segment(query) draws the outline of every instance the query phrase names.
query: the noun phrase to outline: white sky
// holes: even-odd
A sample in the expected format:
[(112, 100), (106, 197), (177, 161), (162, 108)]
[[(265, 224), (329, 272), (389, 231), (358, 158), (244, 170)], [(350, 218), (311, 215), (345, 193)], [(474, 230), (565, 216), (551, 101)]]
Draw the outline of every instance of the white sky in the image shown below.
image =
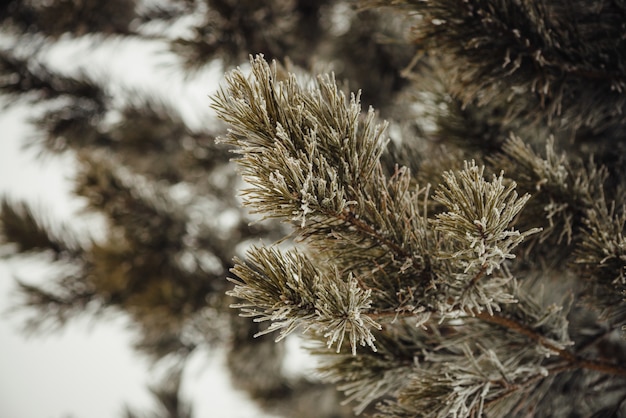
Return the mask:
[[(142, 411), (149, 410), (152, 400), (145, 388), (151, 377), (148, 363), (136, 355), (130, 347), (132, 336), (126, 329), (123, 318), (107, 321), (91, 321), (87, 318), (72, 323), (61, 332), (44, 337), (26, 338), (19, 333), (19, 317), (0, 316), (0, 417), (15, 418), (120, 418), (125, 404)], [(80, 201), (69, 199), (69, 181), (74, 169), (71, 159), (35, 159), (33, 152), (24, 152), (20, 146), (32, 130), (24, 121), (25, 110), (19, 106), (0, 113), (0, 192), (25, 198), (48, 218), (76, 221), (75, 214), (81, 206)], [(186, 84), (180, 77), (173, 77), (167, 65), (161, 65), (160, 75), (154, 72), (154, 60), (164, 60), (164, 55), (148, 55), (159, 47), (147, 43), (144, 48), (120, 43), (96, 54), (92, 45), (85, 44), (53, 51), (51, 62), (59, 67), (72, 70), (91, 64), (113, 79), (120, 79), (134, 87), (157, 87), (179, 101), (191, 125), (213, 122), (208, 112), (209, 96), (217, 86), (215, 74), (211, 77), (204, 76), (195, 83)], [(259, 418), (263, 417), (243, 393), (234, 391), (230, 385), (223, 362), (223, 353), (218, 351), (209, 355), (201, 353), (194, 359), (183, 381), (184, 395), (193, 400), (196, 418)], [(45, 268), (35, 263), (25, 264), (0, 262), (0, 314), (12, 303), (12, 274), (45, 274)]]
[[(0, 416), (20, 418), (58, 418), (67, 416), (84, 417), (112, 417), (121, 415), (114, 412), (124, 405), (120, 401), (127, 395), (129, 401), (137, 400), (141, 406), (149, 404), (147, 391), (140, 386), (146, 377), (146, 365), (133, 358), (129, 350), (129, 337), (120, 322), (93, 327), (85, 321), (79, 321), (69, 326), (60, 333), (43, 338), (25, 338), (19, 331), (20, 316), (0, 316)], [(67, 219), (77, 209), (78, 203), (67, 198), (69, 184), (66, 180), (73, 168), (69, 161), (55, 161), (50, 159), (35, 161), (33, 153), (22, 152), (21, 142), (31, 131), (24, 120), (24, 108), (16, 107), (0, 114), (0, 188), (3, 194), (26, 199), (31, 202), (51, 219)], [(0, 312), (4, 313), (11, 306), (14, 288), (13, 275), (17, 274), (25, 277), (41, 275), (46, 270), (42, 265), (2, 262), (0, 266)], [(128, 377), (120, 381), (114, 376), (121, 372)]]

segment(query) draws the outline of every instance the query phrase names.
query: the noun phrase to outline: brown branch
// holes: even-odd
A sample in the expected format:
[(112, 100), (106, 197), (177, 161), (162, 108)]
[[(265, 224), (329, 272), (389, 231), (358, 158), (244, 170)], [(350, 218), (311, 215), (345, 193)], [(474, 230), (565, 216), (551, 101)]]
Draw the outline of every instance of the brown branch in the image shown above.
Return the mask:
[(554, 352), (560, 357), (568, 362), (570, 366), (577, 368), (586, 369), (608, 374), (626, 377), (626, 369), (613, 364), (589, 360), (580, 357), (568, 351), (557, 346), (547, 338), (528, 327), (511, 319), (495, 315), (491, 315), (484, 312), (475, 314), (475, 317), (489, 323), (501, 326), (509, 330), (525, 336), (538, 343), (544, 347)]
[[(512, 332), (523, 335), (536, 342), (542, 346), (554, 352), (560, 357), (568, 363), (551, 371), (551, 373), (558, 373), (576, 368), (585, 369), (607, 374), (626, 377), (626, 368), (621, 367), (610, 363), (585, 359), (577, 355), (559, 347), (547, 338), (530, 328), (514, 320), (500, 316), (491, 314), (484, 312), (476, 313), (468, 319), (475, 318), (493, 324), (498, 325)], [(395, 311), (370, 312), (366, 314), (375, 320), (392, 317), (411, 317), (410, 313)]]

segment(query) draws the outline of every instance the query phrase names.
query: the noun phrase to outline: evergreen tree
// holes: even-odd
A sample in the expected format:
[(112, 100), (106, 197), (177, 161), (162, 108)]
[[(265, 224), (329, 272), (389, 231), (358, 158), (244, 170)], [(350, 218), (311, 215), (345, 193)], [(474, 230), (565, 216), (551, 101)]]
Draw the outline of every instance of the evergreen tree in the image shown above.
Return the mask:
[[(81, 314), (127, 313), (137, 327), (137, 349), (155, 359), (175, 359), (170, 375), (152, 390), (161, 405), (158, 416), (192, 416), (192, 411), (179, 398), (180, 373), (189, 354), (198, 347), (226, 346), (234, 382), (272, 412), (297, 417), (351, 416), (357, 413), (385, 417), (621, 416), (626, 415), (625, 344), (623, 337), (626, 262), (624, 188), (624, 105), (626, 5), (622, 2), (509, 2), (490, 0), (237, 1), (101, 2), (52, 1), (43, 3), (13, 0), (0, 7), (4, 33), (14, 43), (0, 52), (3, 96), (15, 102), (40, 104), (34, 122), (43, 133), (32, 143), (45, 154), (72, 153), (80, 165), (75, 191), (108, 225), (105, 237), (85, 239), (45, 218), (25, 203), (4, 198), (0, 220), (2, 238), (14, 258), (44, 253), (52, 263), (66, 266), (65, 273), (43, 286), (18, 281), (31, 330), (47, 330)], [(129, 39), (160, 41), (181, 61), (176, 70), (192, 76), (217, 59), (229, 73), (211, 105), (230, 130), (225, 134), (222, 125), (191, 126), (173, 103), (138, 90), (118, 99), (110, 82), (86, 73), (64, 75), (46, 64), (41, 51), (69, 39), (103, 44)], [(284, 338), (299, 330), (319, 362), (320, 382), (283, 375)], [(243, 181), (243, 201), (252, 213), (241, 210), (236, 193)], [(345, 394), (346, 408), (336, 404), (335, 387)], [(189, 22), (183, 35), (168, 28)], [(227, 160), (235, 154), (241, 179)]]

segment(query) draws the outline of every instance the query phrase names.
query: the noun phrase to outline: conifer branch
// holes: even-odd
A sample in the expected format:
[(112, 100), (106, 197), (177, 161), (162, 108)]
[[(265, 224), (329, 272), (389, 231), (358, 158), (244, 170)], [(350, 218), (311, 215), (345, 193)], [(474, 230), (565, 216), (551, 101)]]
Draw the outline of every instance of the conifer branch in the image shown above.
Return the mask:
[(271, 321), (270, 325), (265, 331), (259, 332), (256, 336), (280, 330), (277, 342), (301, 326), (305, 332), (311, 328), (325, 337), (328, 347), (335, 346), (340, 352), (346, 333), (354, 356), (358, 345), (369, 345), (375, 352), (374, 337), (369, 329), (381, 329), (379, 325), (366, 314), (371, 305), (370, 290), (362, 291), (353, 277), (342, 279), (337, 271), (323, 272), (317, 269), (307, 257), (296, 251), (281, 252), (273, 248), (254, 248), (248, 252), (248, 260), (245, 264), (238, 259), (232, 271), (239, 280), (230, 279), (237, 285), (227, 294), (245, 301), (231, 306), (241, 309), (243, 316), (256, 317), (256, 322)]
[[(455, 278), (447, 282), (451, 289), (460, 288), (459, 294), (450, 300), (454, 302), (446, 309), (475, 310), (480, 311), (485, 307), (490, 314), (499, 309), (497, 302), (506, 303), (515, 302), (515, 297), (505, 290), (511, 278), (506, 274), (493, 275), (494, 271), (499, 270), (505, 261), (515, 258), (513, 251), (527, 236), (537, 233), (539, 229), (535, 228), (522, 232), (510, 227), (530, 197), (529, 193), (519, 198), (515, 190), (516, 185), (513, 181), (508, 186), (504, 185), (503, 173), (498, 177), (494, 176), (490, 183), (484, 179), (484, 167), (480, 168), (473, 163), (465, 163), (465, 169), (460, 172), (444, 172), (444, 181), (436, 191), (434, 200), (443, 205), (448, 211), (436, 215), (434, 222), (435, 231), (441, 232), (444, 239), (438, 250), (438, 256), (446, 261), (449, 274)], [(489, 281), (481, 284), (481, 279), (489, 275)]]
[(415, 38), (450, 61), (441, 65), (452, 81), (449, 90), (466, 105), (473, 103), (484, 105), (494, 102), (515, 102), (515, 107), (508, 105), (509, 119), (525, 120), (536, 124), (574, 127), (602, 125), (607, 115), (623, 122), (626, 103), (622, 93), (626, 85), (624, 70), (626, 63), (621, 53), (623, 46), (619, 34), (623, 30), (606, 22), (623, 20), (626, 14), (622, 5), (613, 2), (594, 5), (583, 2), (573, 3), (564, 1), (517, 3), (495, 0), (473, 0), (461, 2), (444, 0), (428, 1), (401, 0), (390, 2), (374, 0), (362, 0), (365, 5), (401, 7), (419, 13), (422, 17), (414, 29)]
[[(565, 349), (559, 344), (533, 329), (517, 321), (498, 314), (491, 314), (487, 312), (472, 313), (463, 319), (470, 319), (474, 318), (492, 324), (500, 326), (511, 332), (524, 336), (537, 343), (551, 352), (562, 358), (567, 364), (553, 370), (551, 368), (551, 374), (558, 373), (574, 369), (586, 369), (610, 375), (622, 376), (626, 377), (626, 368), (609, 363), (585, 359)], [(413, 315), (392, 311), (385, 312), (371, 312), (367, 315), (375, 320), (380, 322), (384, 328), (387, 321), (384, 319), (390, 319), (394, 321), (401, 317), (411, 318)], [(432, 312), (434, 316), (438, 312)]]
[[(514, 250), (526, 237), (539, 231), (537, 227), (521, 232), (513, 227), (520, 212), (530, 198), (529, 194), (518, 197), (515, 182), (505, 181), (502, 173), (489, 181), (484, 178), (484, 168), (467, 162), (463, 170), (444, 173), (444, 181), (435, 192), (434, 200), (446, 210), (429, 219), (426, 212), (428, 193), (411, 186), (411, 172), (402, 166), (388, 179), (383, 173), (380, 160), (382, 146), (379, 129), (372, 129), (372, 111), (363, 120), (356, 100), (347, 103), (330, 77), (320, 77), (317, 84), (305, 91), (293, 77), (280, 74), (259, 57), (252, 61), (252, 74), (247, 78), (238, 69), (227, 78), (228, 90), (219, 92), (214, 106), (218, 113), (232, 128), (226, 140), (242, 157), (237, 161), (250, 187), (244, 191), (245, 203), (264, 215), (293, 222), (297, 232), (317, 255), (313, 259), (297, 251), (282, 252), (275, 249), (257, 248), (248, 253), (248, 261), (235, 260), (235, 289), (228, 294), (243, 301), (231, 306), (241, 309), (242, 315), (273, 323), (263, 333), (280, 330), (279, 340), (298, 328), (310, 330), (340, 351), (346, 333), (350, 341), (352, 356), (357, 356), (356, 344), (373, 346), (374, 331), (393, 332), (393, 320), (382, 328), (376, 320), (392, 316), (396, 319), (409, 316), (423, 326), (434, 316), (442, 319), (461, 318), (468, 314), (494, 315), (505, 304), (517, 304), (515, 278), (507, 272), (506, 264), (515, 257)], [(473, 353), (468, 349), (464, 356), (468, 369), (461, 367), (457, 372), (473, 374), (466, 394), (455, 400), (457, 412), (483, 404), (491, 383), (477, 368)], [(536, 353), (527, 359), (518, 358), (508, 366), (522, 383), (543, 371)], [(374, 399), (364, 393), (370, 385), (364, 378), (341, 385), (361, 410)], [(486, 351), (485, 360), (494, 370), (503, 367), (494, 352)], [(439, 361), (424, 359), (430, 373), (435, 373)], [(453, 377), (442, 389), (446, 393), (457, 382)], [(315, 267), (322, 259), (329, 263), (326, 268)], [(483, 396), (475, 397), (472, 393), (478, 385)], [(396, 385), (389, 385), (380, 394), (395, 390)], [(364, 149), (360, 155), (354, 147), (357, 143)], [(523, 361), (537, 364), (521, 367)]]
[(587, 360), (579, 357), (567, 350), (556, 345), (551, 341), (540, 334), (524, 325), (505, 317), (482, 312), (475, 314), (475, 317), (481, 320), (501, 326), (511, 331), (525, 336), (553, 352), (568, 362), (569, 367), (583, 369), (591, 370), (607, 374), (626, 377), (626, 368), (611, 364), (595, 361)]
[[(452, 289), (462, 283), (461, 297), (455, 299), (464, 307), (497, 309), (497, 303), (509, 303), (515, 300), (503, 289), (508, 277), (494, 278), (484, 285), (491, 289), (487, 292), (477, 283), (482, 268), (488, 276), (505, 261), (514, 257), (511, 252), (526, 236), (538, 231), (534, 229), (522, 233), (506, 229), (530, 197), (517, 198), (513, 183), (505, 189), (502, 174), (491, 183), (483, 180), (483, 170), (471, 163), (462, 172), (446, 174), (447, 185), (437, 192), (436, 199), (451, 211), (438, 215), (433, 232), (420, 209), (417, 191), (410, 191), (410, 174), (406, 168), (399, 169), (389, 180), (384, 177), (379, 160), (384, 144), (381, 140), (382, 128), (374, 127), (372, 110), (360, 123), (360, 107), (355, 97), (348, 104), (331, 77), (319, 77), (317, 85), (308, 90), (302, 89), (292, 75), (279, 82), (275, 63), (273, 70), (260, 56), (252, 61), (252, 74), (246, 78), (241, 71), (235, 71), (227, 78), (228, 90), (218, 93), (214, 106), (220, 117), (230, 124), (232, 130), (225, 141), (235, 146), (243, 176), (253, 186), (244, 191), (245, 203), (267, 216), (295, 221), (299, 234), (310, 239), (314, 247), (318, 241), (329, 251), (328, 244), (337, 246), (337, 253), (342, 252), (347, 272), (361, 263), (379, 259), (396, 260), (394, 268), (404, 272), (409, 268), (418, 277), (435, 262), (431, 255), (434, 251), (443, 262), (439, 261), (438, 280)], [(452, 239), (437, 250), (437, 232)], [(349, 247), (354, 255), (353, 266), (344, 254)], [(457, 309), (456, 302), (451, 306), (443, 305), (442, 310)], [(381, 252), (381, 244), (389, 252)]]
[(79, 259), (82, 249), (77, 238), (63, 225), (57, 228), (56, 233), (36, 215), (30, 205), (25, 202), (13, 202), (4, 196), (0, 201), (0, 245), (15, 245), (15, 253), (23, 254), (40, 251), (51, 251), (54, 259)]

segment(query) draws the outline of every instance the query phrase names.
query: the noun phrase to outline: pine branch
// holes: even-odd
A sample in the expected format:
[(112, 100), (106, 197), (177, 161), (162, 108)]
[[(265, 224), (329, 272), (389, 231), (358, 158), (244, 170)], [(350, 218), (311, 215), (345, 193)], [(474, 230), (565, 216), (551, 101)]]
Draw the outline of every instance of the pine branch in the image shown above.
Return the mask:
[[(478, 312), (462, 318), (465, 320), (477, 319), (487, 323), (496, 325), (503, 328), (513, 333), (521, 335), (539, 344), (549, 352), (558, 356), (564, 360), (566, 364), (552, 370), (552, 373), (557, 373), (568, 371), (574, 369), (585, 369), (616, 376), (626, 376), (626, 369), (621, 366), (600, 361), (589, 360), (579, 356), (565, 349), (563, 344), (546, 337), (544, 333), (538, 331), (522, 323), (508, 317), (496, 314), (492, 314), (487, 312)], [(396, 312), (369, 313), (372, 318), (380, 322), (384, 328), (389, 318), (396, 320), (400, 317), (412, 318), (410, 314), (400, 314)]]
[(101, 313), (101, 306), (91, 303), (98, 299), (97, 291), (91, 286), (83, 282), (81, 274), (68, 274), (55, 279), (54, 286), (41, 287), (17, 280), (18, 287), (17, 292), (21, 301), (10, 308), (12, 312), (25, 311), (29, 314), (24, 322), (24, 330), (29, 333), (38, 333), (57, 330), (63, 326), (72, 319), (90, 310), (95, 315)]
[[(616, 365), (583, 359), (560, 347), (528, 327), (513, 320), (503, 317), (495, 315), (491, 315), (483, 312), (476, 314), (476, 318), (501, 326), (513, 332), (521, 334), (538, 343), (549, 350), (554, 352), (568, 363), (569, 368), (587, 369), (607, 374), (626, 377), (626, 368)], [(557, 369), (560, 371), (565, 371), (565, 369)]]
[(272, 0), (261, 2), (253, 0), (210, 0), (200, 4), (200, 9), (207, 6), (210, 12), (193, 30), (193, 35), (175, 39), (171, 44), (171, 49), (182, 58), (187, 69), (195, 69), (217, 58), (222, 60), (228, 68), (244, 61), (249, 52), (263, 53), (271, 59), (288, 57), (299, 65), (305, 65), (310, 61), (311, 53), (324, 37), (325, 32), (319, 12), (330, 2), (326, 0), (302, 0), (294, 3)]
[(9, 1), (11, 13), (7, 16), (0, 16), (8, 27), (24, 33), (39, 33), (51, 37), (59, 37), (68, 32), (79, 36), (91, 33), (120, 34), (128, 34), (132, 32), (130, 28), (134, 20), (137, 16), (135, 10), (137, 1), (133, 0), (116, 0), (108, 2), (101, 2), (93, 0), (88, 0), (78, 4), (70, 0), (58, 0), (53, 2), (43, 3), (16, 0), (18, 1)]
[(15, 97), (25, 97), (34, 96), (38, 99), (51, 99), (66, 96), (91, 99), (96, 108), (102, 110), (106, 97), (101, 87), (97, 86), (88, 77), (80, 75), (76, 77), (67, 77), (56, 73), (39, 61), (30, 57), (24, 58), (17, 56), (13, 50), (2, 49), (0, 53), (0, 73), (3, 77), (0, 82), (0, 91), (4, 94)]
[(56, 260), (63, 258), (78, 258), (82, 252), (77, 240), (64, 226), (59, 227), (57, 232), (53, 232), (52, 228), (38, 218), (26, 202), (12, 202), (6, 197), (1, 201), (0, 222), (0, 236), (4, 244), (12, 244), (16, 246), (15, 252), (20, 254), (50, 250)]
[(283, 252), (269, 248), (254, 248), (248, 252), (248, 260), (245, 264), (238, 259), (232, 271), (239, 280), (234, 280), (235, 288), (226, 294), (246, 301), (231, 306), (241, 309), (244, 316), (257, 317), (257, 321), (273, 321), (265, 331), (259, 332), (256, 336), (280, 330), (279, 341), (298, 328), (313, 329), (323, 335), (329, 348), (335, 345), (340, 352), (346, 333), (354, 356), (358, 345), (367, 345), (376, 350), (373, 336), (370, 329), (380, 329), (379, 325), (365, 314), (371, 306), (370, 291), (364, 291), (358, 287), (356, 279), (351, 277), (345, 280), (336, 272), (321, 272), (302, 254), (295, 251)]
[(465, 103), (515, 102), (519, 107), (508, 116), (534, 123), (571, 128), (603, 126), (607, 118), (624, 121), (623, 110), (626, 103), (622, 94), (626, 81), (624, 57), (620, 53), (624, 45), (620, 35), (622, 28), (609, 22), (622, 21), (626, 15), (623, 5), (613, 2), (598, 5), (581, 2), (554, 1), (550, 2), (511, 3), (499, 0), (473, 0), (465, 2), (442, 0), (425, 2), (410, 0), (387, 2), (364, 0), (364, 5), (401, 7), (420, 14), (423, 19), (416, 25), (415, 37), (438, 54), (447, 58), (449, 66), (446, 70), (453, 80), (452, 95)]
[(362, 351), (356, 356), (344, 349), (341, 353), (314, 347), (312, 352), (319, 356), (320, 364), (318, 371), (324, 379), (337, 385), (337, 389), (345, 393), (346, 397), (344, 404), (356, 401), (355, 412), (359, 414), (371, 409), (370, 405), (378, 399), (383, 399), (391, 396), (395, 396), (411, 377), (416, 363), (422, 360), (422, 352), (432, 346), (437, 344), (437, 338), (409, 322), (398, 321), (392, 332), (380, 331), (376, 333), (377, 351)]
[(527, 360), (523, 356), (501, 359), (496, 351), (479, 346), (474, 351), (467, 344), (461, 344), (456, 350), (445, 352), (425, 352), (425, 363), (416, 367), (408, 383), (397, 396), (397, 400), (391, 400), (379, 406), (381, 413), (376, 417), (417, 417), (440, 418), (453, 416), (466, 417), (489, 415), (490, 409), (496, 406), (510, 411), (518, 401), (523, 391), (531, 390), (538, 376), (546, 377), (546, 370), (538, 364), (536, 359), (521, 366), (520, 361)]
[[(260, 57), (252, 62), (252, 74), (248, 79), (239, 71), (234, 71), (227, 79), (229, 90), (219, 92), (214, 106), (220, 116), (233, 127), (227, 139), (243, 157), (238, 161), (246, 178), (253, 187), (245, 191), (246, 204), (268, 216), (296, 221), (299, 232), (313, 245), (340, 258), (342, 270), (355, 274), (362, 288), (372, 290), (384, 311), (401, 290), (395, 285), (390, 289), (377, 283), (377, 278), (391, 273), (391, 269), (415, 283), (415, 276), (426, 279), (416, 291), (420, 303), (450, 313), (467, 309), (499, 309), (498, 303), (511, 303), (516, 300), (505, 288), (511, 277), (501, 274), (479, 284), (482, 275), (490, 276), (505, 261), (513, 258), (512, 250), (537, 229), (526, 231), (507, 230), (530, 196), (518, 199), (513, 183), (505, 188), (502, 174), (490, 183), (483, 180), (483, 170), (472, 164), (459, 173), (449, 173), (445, 176), (446, 184), (436, 193), (436, 199), (451, 211), (439, 215), (431, 228), (421, 212), (418, 197), (423, 191), (410, 191), (410, 172), (400, 167), (389, 180), (382, 175), (380, 129), (371, 128), (373, 115), (370, 111), (361, 130), (359, 124), (359, 107), (354, 98), (348, 105), (331, 78), (320, 78), (318, 86), (308, 90), (301, 89), (293, 76), (278, 82), (276, 67), (272, 70)], [(380, 274), (361, 274), (360, 265), (371, 264), (373, 260), (380, 260)], [(442, 300), (433, 291), (438, 285), (450, 296)], [(237, 295), (255, 305), (244, 292)], [(421, 312), (424, 308), (414, 307), (410, 310)], [(381, 246), (389, 251), (380, 253)], [(272, 269), (269, 262), (263, 268)], [(430, 254), (437, 254), (436, 262)]]
[[(484, 179), (484, 168), (468, 163), (462, 171), (444, 173), (444, 182), (435, 193), (435, 201), (448, 210), (427, 219), (428, 189), (414, 188), (410, 171), (401, 166), (387, 179), (383, 173), (378, 129), (373, 136), (359, 136), (359, 109), (354, 99), (348, 104), (329, 78), (320, 78), (317, 85), (305, 90), (298, 86), (293, 76), (282, 76), (259, 58), (252, 62), (252, 74), (246, 78), (240, 70), (227, 77), (228, 90), (219, 93), (214, 106), (220, 116), (232, 126), (227, 142), (242, 156), (238, 161), (251, 187), (244, 191), (247, 205), (268, 216), (292, 221), (302, 240), (323, 257), (308, 258), (296, 251), (284, 252), (263, 248), (251, 250), (248, 262), (237, 261), (233, 272), (237, 277), (236, 288), (228, 294), (244, 301), (232, 306), (242, 309), (242, 314), (273, 322), (266, 331), (281, 330), (280, 339), (300, 326), (325, 339), (329, 348), (336, 342), (339, 351), (346, 329), (350, 332), (352, 356), (357, 356), (356, 343), (372, 345), (374, 335), (368, 328), (381, 329), (381, 335), (394, 332), (393, 320), (382, 328), (372, 319), (411, 317), (423, 326), (435, 318), (446, 320), (485, 310), (490, 314), (501, 309), (500, 304), (517, 304), (515, 281), (504, 265), (515, 257), (513, 251), (525, 238), (539, 230), (518, 231), (512, 227), (530, 196), (518, 197), (513, 181), (505, 185), (503, 174), (488, 181)], [(341, 386), (351, 398), (360, 401), (358, 409), (363, 410), (375, 397), (400, 390), (396, 383), (376, 389), (364, 373), (361, 378)], [(517, 358), (509, 373), (527, 370), (520, 379), (525, 382), (540, 372), (525, 369), (528, 362), (538, 365), (543, 357), (537, 351), (527, 359)], [(491, 399), (509, 388), (490, 391), (482, 376), (477, 382)], [(459, 401), (473, 411), (479, 398), (464, 398)], [(346, 321), (345, 317), (368, 318), (368, 325)], [(371, 111), (365, 120), (366, 127), (371, 125)], [(474, 365), (473, 353), (463, 354)], [(492, 367), (500, 365), (490, 353)], [(358, 314), (348, 314), (353, 308), (358, 305)], [(427, 370), (436, 373), (426, 358)], [(358, 140), (362, 156), (353, 146)], [(319, 268), (320, 262), (328, 263), (327, 268)], [(348, 302), (354, 295), (356, 306)], [(339, 271), (349, 278), (340, 279)]]
[[(415, 265), (417, 269), (423, 268), (424, 261), (421, 257), (426, 238), (420, 234), (423, 222), (418, 198), (424, 191), (412, 188), (410, 173), (401, 167), (390, 179), (385, 178), (380, 162), (385, 142), (382, 138), (385, 126), (376, 124), (373, 110), (362, 118), (357, 95), (348, 101), (338, 89), (332, 77), (320, 77), (316, 86), (306, 90), (299, 86), (293, 74), (281, 82), (275, 64), (273, 69), (260, 57), (253, 61), (252, 75), (248, 78), (236, 70), (227, 78), (228, 90), (218, 93), (214, 106), (219, 116), (232, 126), (231, 134), (225, 140), (244, 156), (238, 160), (244, 177), (252, 187), (244, 191), (244, 203), (263, 215), (293, 221), (300, 236), (326, 243), (326, 251), (340, 252), (352, 247), (355, 265), (385, 256), (380, 250), (387, 248), (397, 255), (401, 265)], [(415, 225), (414, 233), (406, 234), (407, 229), (400, 227), (401, 223), (390, 220), (391, 215)], [(337, 239), (326, 240), (330, 233)], [(380, 264), (386, 264), (388, 260), (381, 260)]]
[(496, 167), (513, 167), (510, 175), (519, 184), (521, 189), (533, 193), (533, 201), (521, 221), (528, 225), (537, 225), (538, 220), (544, 221), (543, 230), (539, 237), (541, 241), (548, 240), (554, 233), (560, 233), (556, 238), (556, 243), (561, 243), (564, 239), (569, 244), (576, 240), (582, 226), (586, 210), (599, 200), (605, 198), (604, 185), (608, 174), (606, 169), (598, 166), (591, 161), (586, 165), (572, 156), (569, 160), (565, 155), (556, 152), (553, 139), (549, 139), (545, 146), (545, 156), (539, 155), (519, 138), (512, 136), (503, 146), (503, 154), (491, 157), (490, 162)]
[(460, 249), (447, 254), (442, 252), (442, 256), (456, 259), (464, 266), (464, 272), (475, 275), (474, 282), (484, 274), (489, 275), (506, 260), (514, 257), (511, 251), (523, 241), (526, 236), (539, 232), (537, 228), (521, 233), (515, 230), (506, 231), (530, 198), (529, 193), (519, 198), (514, 190), (517, 184), (511, 183), (505, 187), (504, 183), (503, 172), (491, 182), (484, 181), (484, 168), (479, 168), (474, 163), (466, 164), (465, 169), (457, 173), (444, 173), (444, 184), (437, 190), (434, 199), (446, 207), (450, 211), (437, 215), (436, 229), (444, 233), (447, 238), (460, 243)]
[(576, 252), (577, 256), (575, 262), (590, 269), (595, 280), (608, 286), (615, 287), (619, 290), (625, 290), (626, 283), (626, 207), (616, 207), (615, 200), (609, 208), (605, 199), (598, 199), (593, 207), (588, 210), (585, 219), (585, 227), (583, 231), (583, 239)]
[(451, 172), (444, 173), (444, 181), (435, 192), (434, 200), (446, 207), (448, 211), (437, 215), (433, 222), (435, 230), (442, 233), (442, 240), (437, 252), (439, 259), (447, 261), (441, 264), (440, 282), (449, 288), (448, 300), (444, 302), (442, 311), (452, 311), (456, 308), (468, 311), (487, 309), (490, 314), (495, 310), (500, 310), (498, 303), (515, 303), (514, 288), (510, 288), (511, 276), (501, 269), (505, 261), (515, 258), (513, 250), (527, 237), (540, 231), (537, 227), (523, 232), (510, 228), (526, 203), (531, 198), (528, 194), (520, 198), (515, 191), (515, 182), (505, 186), (503, 174), (489, 182), (483, 178), (484, 168), (479, 168), (473, 162), (465, 165), (465, 169), (455, 173)]

